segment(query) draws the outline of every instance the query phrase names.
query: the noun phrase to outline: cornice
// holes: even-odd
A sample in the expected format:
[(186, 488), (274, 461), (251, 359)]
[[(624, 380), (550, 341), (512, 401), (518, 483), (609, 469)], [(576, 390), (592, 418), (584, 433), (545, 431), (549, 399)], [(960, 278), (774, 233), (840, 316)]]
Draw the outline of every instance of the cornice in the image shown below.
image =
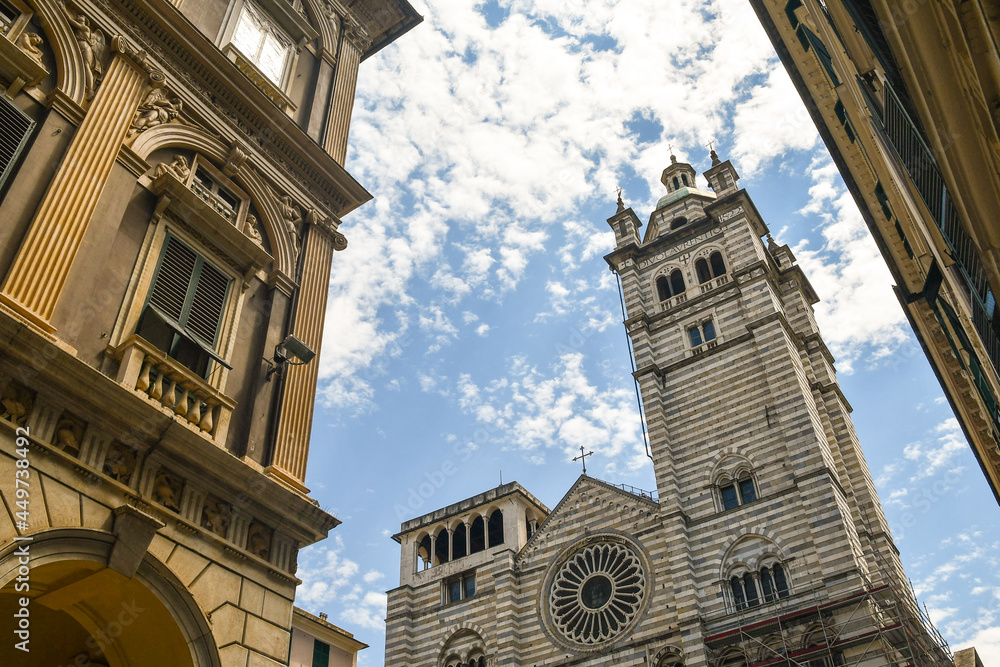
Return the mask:
[(115, 26), (122, 30), (161, 67), (172, 84), (171, 89), (184, 100), (186, 108), (211, 121), (212, 129), (226, 135), (226, 141), (241, 140), (258, 156), (258, 162), (269, 178), (285, 191), (302, 191), (326, 216), (342, 216), (371, 199), (371, 195), (342, 167), (285, 114), (280, 112), (270, 98), (251, 83), (229, 59), (166, 0), (94, 0)]

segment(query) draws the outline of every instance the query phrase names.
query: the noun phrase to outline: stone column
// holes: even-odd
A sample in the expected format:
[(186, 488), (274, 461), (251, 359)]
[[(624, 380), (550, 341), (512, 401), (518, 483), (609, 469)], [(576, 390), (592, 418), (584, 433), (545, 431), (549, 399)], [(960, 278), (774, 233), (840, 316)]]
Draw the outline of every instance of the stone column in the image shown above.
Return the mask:
[(302, 493), (309, 493), (304, 484), (323, 331), (333, 252), (347, 247), (347, 240), (327, 221), (320, 219), (313, 210), (306, 214), (307, 228), (302, 256), (301, 279), (291, 332), (316, 352), (316, 358), (306, 365), (287, 365), (284, 389), (279, 410), (272, 463), (266, 470), (268, 475), (281, 481)]
[(490, 548), (489, 527), (489, 516), (483, 515), (484, 537), (484, 550), (488, 550)]
[(164, 85), (164, 74), (149, 69), (145, 62), (145, 55), (136, 53), (119, 35), (112, 39), (112, 48), (116, 53), (85, 117), (72, 140), (44, 197), (0, 291), (0, 301), (49, 334), (55, 332), (50, 320), (101, 195), (139, 104), (146, 94), (151, 80), (153, 85)]
[(454, 533), (453, 529), (449, 528), (447, 529), (448, 541), (448, 561), (450, 562), (454, 560), (454, 553), (453, 549), (454, 543)]
[(345, 16), (344, 21), (344, 39), (342, 40), (323, 145), (326, 151), (342, 166), (345, 162), (350, 121), (354, 102), (358, 72), (361, 56), (371, 44), (371, 39), (363, 28)]
[(430, 546), (429, 561), (432, 568), (434, 565), (435, 547), (436, 539), (436, 535), (431, 531), (430, 538)]

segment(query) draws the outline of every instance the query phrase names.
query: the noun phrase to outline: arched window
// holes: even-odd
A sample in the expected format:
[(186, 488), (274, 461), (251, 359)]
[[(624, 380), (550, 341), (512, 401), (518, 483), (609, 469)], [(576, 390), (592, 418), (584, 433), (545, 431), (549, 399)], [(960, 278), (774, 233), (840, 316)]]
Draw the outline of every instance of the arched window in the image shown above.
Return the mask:
[(417, 554), (424, 566), (419, 569), (427, 569), (431, 564), (431, 555), (430, 551), (431, 547), (431, 539), (429, 535), (422, 538), (418, 543), (417, 550)]
[(679, 228), (684, 225), (688, 222), (687, 218), (682, 216), (678, 216), (680, 217), (674, 218), (671, 222), (670, 226), (671, 230)]
[(700, 284), (704, 284), (712, 279), (712, 277), (708, 263), (704, 258), (701, 258), (696, 261), (695, 269), (696, 267), (696, 273)]
[(732, 509), (740, 505), (752, 502), (758, 498), (753, 477), (749, 471), (741, 469), (735, 480), (728, 477), (723, 477), (718, 480), (719, 493), (724, 511)]
[(679, 269), (675, 269), (670, 275), (670, 288), (672, 296), (677, 296), (685, 291), (685, 287), (683, 275)]
[(701, 345), (703, 341), (701, 332), (700, 328), (696, 326), (689, 329), (689, 335), (692, 347), (697, 347)]
[(657, 278), (656, 283), (657, 294), (660, 301), (665, 301), (671, 297), (670, 288), (668, 280), (666, 276), (661, 276)]
[(730, 580), (730, 586), (734, 602), (736, 609), (742, 609), (746, 607), (746, 603), (743, 586), (740, 577), (734, 575)]
[(490, 515), (488, 523), (489, 543), (490, 548), (504, 543), (504, 535), (503, 516), (501, 510), (497, 509)]
[(684, 186), (688, 186), (689, 184), (688, 178), (686, 174), (682, 174), (681, 176)]
[(758, 606), (759, 602), (755, 579), (751, 573), (745, 573), (742, 580), (747, 607), (753, 607)]
[(469, 554), (479, 553), (485, 549), (485, 522), (481, 516), (477, 516), (470, 525), (469, 534)]
[(688, 328), (688, 333), (690, 338), (691, 346), (695, 348), (716, 338), (716, 333), (713, 321), (709, 319), (697, 325)]
[(709, 262), (713, 278), (714, 277), (718, 277), (724, 275), (726, 272), (725, 264), (722, 256), (720, 252), (716, 251), (709, 256)]
[(772, 570), (775, 586), (776, 593), (778, 598), (786, 597), (789, 593), (789, 590), (787, 581), (783, 567), (779, 564), (774, 564)]
[(453, 540), (452, 553), (454, 559), (460, 558), (465, 556), (468, 554), (467, 547), (467, 531), (464, 523), (456, 527), (453, 533), (452, 540)]
[(732, 595), (732, 601), (736, 610), (743, 610), (776, 601), (789, 595), (789, 590), (783, 566), (779, 563), (775, 563), (769, 566), (761, 567), (757, 572), (745, 572), (741, 575), (736, 573), (730, 577), (728, 585)]
[(673, 188), (675, 190), (679, 189), (679, 181), (677, 177), (676, 176), (672, 178)]
[(445, 563), (449, 561), (449, 536), (447, 530), (443, 527), (437, 535), (435, 541), (435, 549), (434, 547), (436, 562), (439, 564)]

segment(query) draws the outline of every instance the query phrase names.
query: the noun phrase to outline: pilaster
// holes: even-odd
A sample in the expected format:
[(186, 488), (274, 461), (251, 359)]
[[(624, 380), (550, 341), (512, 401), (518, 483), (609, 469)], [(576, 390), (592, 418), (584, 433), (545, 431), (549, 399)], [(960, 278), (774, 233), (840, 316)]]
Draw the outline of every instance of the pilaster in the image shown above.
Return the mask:
[(361, 26), (351, 25), (345, 18), (345, 29), (339, 56), (325, 135), (324, 148), (340, 165), (344, 165), (346, 157), (348, 135), (355, 95), (358, 72), (361, 56), (371, 41)]
[(269, 475), (305, 493), (304, 484), (315, 393), (318, 377), (323, 328), (333, 251), (345, 249), (348, 241), (327, 221), (320, 220), (313, 211), (305, 218), (310, 223), (306, 235), (302, 263), (302, 276), (291, 333), (316, 352), (316, 359), (308, 364), (287, 367), (284, 391), (281, 401), (272, 464), (266, 471)]
[(144, 68), (145, 55), (136, 53), (119, 35), (111, 40), (116, 53), (89, 110), (72, 141), (38, 209), (24, 241), (0, 290), (0, 302), (49, 334), (55, 331), (50, 321), (82, 242), (138, 105), (145, 95), (151, 80), (153, 85), (164, 85), (163, 73)]

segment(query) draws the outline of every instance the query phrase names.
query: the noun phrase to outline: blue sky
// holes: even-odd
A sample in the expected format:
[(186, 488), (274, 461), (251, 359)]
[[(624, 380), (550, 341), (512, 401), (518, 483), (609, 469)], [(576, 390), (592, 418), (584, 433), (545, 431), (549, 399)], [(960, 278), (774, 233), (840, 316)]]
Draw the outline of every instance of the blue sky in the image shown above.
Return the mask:
[(552, 508), (581, 472), (571, 460), (581, 444), (595, 452), (587, 468), (597, 478), (653, 489), (652, 469), (645, 458), (615, 280), (602, 258), (614, 245), (605, 219), (614, 213), (616, 185), (643, 221), (664, 190), (657, 180), (673, 151), (701, 172), (709, 166), (707, 141), (740, 170), (742, 181), (779, 242), (789, 243), (822, 299), (815, 309), (824, 337), (836, 356), (843, 391), (854, 406), (854, 421), (909, 576), (951, 646), (975, 644), (986, 662), (1000, 664), (1000, 512), (891, 290), (891, 278), (790, 82), (745, 0), (659, 2), (655, 0), (496, 0), (483, 4), (418, 0), (425, 23), (362, 65), (347, 167), (377, 198), (343, 222), (351, 246), (334, 261), (307, 485), (321, 504), (344, 522), (328, 540), (300, 554), (299, 606), (321, 612), (368, 644), (360, 665), (383, 664), (385, 593), (399, 582), (399, 549), (390, 537), (403, 521), (483, 491), (503, 481), (518, 481)]

